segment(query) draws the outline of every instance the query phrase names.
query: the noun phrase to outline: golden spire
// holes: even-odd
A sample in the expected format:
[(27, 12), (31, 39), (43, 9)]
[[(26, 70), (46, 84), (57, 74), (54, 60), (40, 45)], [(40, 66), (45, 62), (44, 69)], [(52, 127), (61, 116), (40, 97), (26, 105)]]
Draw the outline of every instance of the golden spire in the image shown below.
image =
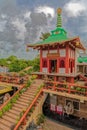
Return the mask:
[(62, 20), (61, 16), (62, 10), (63, 9), (59, 8), (57, 10), (57, 27), (62, 27)]
[(57, 9), (57, 14), (61, 15), (62, 11), (62, 9), (60, 8)]

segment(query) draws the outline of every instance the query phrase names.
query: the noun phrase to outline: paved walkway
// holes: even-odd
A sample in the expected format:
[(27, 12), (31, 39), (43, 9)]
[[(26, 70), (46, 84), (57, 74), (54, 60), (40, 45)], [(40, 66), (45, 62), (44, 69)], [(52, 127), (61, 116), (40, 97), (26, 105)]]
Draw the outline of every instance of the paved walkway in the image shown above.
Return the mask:
[(72, 129), (67, 127), (52, 121), (48, 119), (46, 119), (43, 130), (74, 130)]

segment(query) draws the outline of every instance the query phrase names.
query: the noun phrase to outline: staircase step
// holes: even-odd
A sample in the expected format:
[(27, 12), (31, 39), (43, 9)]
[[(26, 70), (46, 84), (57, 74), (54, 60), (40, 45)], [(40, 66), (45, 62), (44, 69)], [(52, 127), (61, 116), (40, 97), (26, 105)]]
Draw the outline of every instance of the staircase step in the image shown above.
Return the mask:
[(21, 102), (29, 103), (29, 100), (28, 100), (21, 98), (17, 100)]
[(34, 93), (33, 95), (31, 94), (27, 96), (26, 94), (24, 95), (23, 95), (20, 97), (27, 100), (32, 99), (34, 99), (35, 95)]
[(36, 90), (35, 92), (31, 91), (27, 92), (24, 92), (24, 94), (29, 95), (32, 93), (34, 93), (31, 95), (35, 95)]
[[(15, 123), (16, 121), (16, 119), (14, 119), (5, 115), (4, 114), (2, 118), (10, 122)], [(6, 128), (6, 130), (7, 130), (7, 129)]]
[(11, 130), (8, 126), (4, 126), (6, 125), (0, 123), (0, 128), (3, 130)]
[(13, 114), (15, 113), (6, 112), (5, 115), (14, 119), (17, 119), (17, 115)]
[(35, 94), (35, 92), (29, 93), (31, 92), (27, 93), (23, 93), (21, 96), (29, 97), (29, 95), (30, 95), (34, 96)]
[(11, 110), (13, 109), (9, 110), (9, 112), (15, 114), (15, 115), (19, 115), (20, 112), (16, 110)]
[(25, 97), (23, 94), (21, 97), (21, 99), (25, 99), (25, 100), (29, 101), (29, 97)]
[(29, 94), (23, 93), (21, 96), (29, 97)]
[(16, 103), (26, 106), (27, 106), (27, 103), (22, 101), (20, 103), (19, 99)]
[(17, 110), (15, 111), (21, 112), (22, 110), (22, 108), (18, 108), (15, 106), (13, 106), (12, 110)]
[(28, 106), (24, 106), (20, 104), (17, 103), (13, 105), (16, 106), (17, 108), (21, 108), (24, 109)]
[(34, 95), (29, 95), (29, 98), (34, 98), (36, 96)]
[(24, 97), (21, 98), (24, 99), (28, 101), (29, 102), (33, 100), (35, 98), (29, 97), (30, 98)]
[(32, 86), (28, 89), (32, 90), (30, 89), (36, 89), (36, 85), (30, 85)]
[(1, 118), (0, 120), (0, 124), (4, 124), (6, 126), (11, 127), (9, 126), (13, 125), (13, 123)]
[(36, 85), (34, 86), (30, 86), (32, 87), (27, 90), (27, 91), (36, 90), (37, 89)]

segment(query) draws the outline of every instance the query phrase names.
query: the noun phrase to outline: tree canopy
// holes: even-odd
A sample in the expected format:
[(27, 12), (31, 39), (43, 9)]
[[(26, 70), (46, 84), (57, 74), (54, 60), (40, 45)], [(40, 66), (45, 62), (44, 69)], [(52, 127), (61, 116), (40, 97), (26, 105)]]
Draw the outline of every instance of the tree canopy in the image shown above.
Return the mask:
[(9, 71), (12, 72), (18, 72), (30, 66), (32, 67), (32, 71), (39, 71), (40, 65), (39, 66), (40, 62), (40, 61), (39, 57), (34, 58), (36, 59), (31, 60), (19, 59), (15, 56), (10, 56), (10, 57), (2, 59), (0, 59), (0, 66), (4, 66), (8, 67)]

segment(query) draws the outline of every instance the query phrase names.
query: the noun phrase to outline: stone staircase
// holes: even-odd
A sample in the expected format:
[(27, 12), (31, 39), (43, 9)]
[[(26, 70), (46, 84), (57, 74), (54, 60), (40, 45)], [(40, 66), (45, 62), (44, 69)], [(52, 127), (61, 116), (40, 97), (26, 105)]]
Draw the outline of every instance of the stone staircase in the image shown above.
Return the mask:
[(14, 103), (12, 107), (9, 111), (4, 113), (2, 117), (1, 119), (0, 117), (0, 130), (13, 130), (15, 125), (16, 125), (17, 121), (20, 116), (20, 112), (21, 113), (27, 109), (32, 101), (34, 100), (38, 87), (40, 87), (41, 83), (42, 85), (42, 80), (35, 80), (33, 84), (31, 84), (31, 86), (26, 90), (28, 91), (26, 91), (22, 94), (21, 95), (16, 102), (17, 103)]

